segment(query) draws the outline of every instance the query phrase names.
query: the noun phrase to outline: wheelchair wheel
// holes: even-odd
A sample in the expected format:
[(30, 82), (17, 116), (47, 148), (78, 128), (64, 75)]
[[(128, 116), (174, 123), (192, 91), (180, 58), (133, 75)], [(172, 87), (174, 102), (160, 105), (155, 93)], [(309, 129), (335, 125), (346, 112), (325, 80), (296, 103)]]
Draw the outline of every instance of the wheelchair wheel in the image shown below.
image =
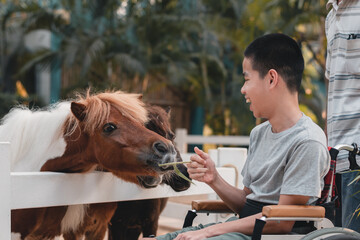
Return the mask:
[(332, 227), (334, 228), (326, 228), (317, 230), (312, 232), (300, 239), (303, 240), (311, 240), (315, 239), (322, 240), (351, 240), (360, 239), (360, 233), (357, 232), (350, 229), (337, 227)]

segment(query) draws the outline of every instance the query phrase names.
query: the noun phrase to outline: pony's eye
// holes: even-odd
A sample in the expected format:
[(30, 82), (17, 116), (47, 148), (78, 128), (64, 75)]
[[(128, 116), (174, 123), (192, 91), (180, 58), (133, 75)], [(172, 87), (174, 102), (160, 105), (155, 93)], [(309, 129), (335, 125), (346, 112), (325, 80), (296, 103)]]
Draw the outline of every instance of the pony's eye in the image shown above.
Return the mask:
[(175, 134), (171, 132), (169, 132), (168, 135), (168, 139), (170, 140), (174, 140), (175, 138)]
[(103, 127), (103, 132), (108, 134), (112, 132), (117, 129), (116, 125), (113, 123), (106, 123)]

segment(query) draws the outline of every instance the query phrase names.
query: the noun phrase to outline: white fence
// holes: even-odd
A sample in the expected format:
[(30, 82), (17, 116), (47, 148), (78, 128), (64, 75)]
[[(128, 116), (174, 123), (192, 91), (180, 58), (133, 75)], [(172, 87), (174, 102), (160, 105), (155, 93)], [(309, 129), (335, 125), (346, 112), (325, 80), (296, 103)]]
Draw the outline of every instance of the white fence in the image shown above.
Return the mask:
[[(11, 209), (16, 209), (65, 205), (82, 204), (101, 202), (122, 201), (145, 199), (167, 197), (182, 196), (204, 194), (210, 194), (214, 191), (205, 184), (200, 182), (196, 182), (186, 191), (180, 192), (176, 192), (166, 185), (162, 185), (152, 189), (143, 189), (134, 184), (125, 182), (117, 178), (110, 173), (97, 172), (84, 174), (73, 174), (42, 172), (10, 172), (10, 143), (0, 143), (0, 154), (2, 165), (0, 169), (0, 189), (1, 193), (0, 202), (0, 240), (11, 239), (10, 224), (10, 217)], [(230, 183), (235, 183), (235, 171), (231, 168), (217, 168), (224, 179)]]
[(186, 153), (187, 151), (188, 144), (216, 144), (221, 145), (242, 146), (247, 146), (249, 145), (250, 137), (248, 136), (212, 136), (192, 135), (188, 135), (187, 129), (176, 129), (175, 133), (176, 137), (175, 139), (175, 143), (181, 154), (182, 153)]

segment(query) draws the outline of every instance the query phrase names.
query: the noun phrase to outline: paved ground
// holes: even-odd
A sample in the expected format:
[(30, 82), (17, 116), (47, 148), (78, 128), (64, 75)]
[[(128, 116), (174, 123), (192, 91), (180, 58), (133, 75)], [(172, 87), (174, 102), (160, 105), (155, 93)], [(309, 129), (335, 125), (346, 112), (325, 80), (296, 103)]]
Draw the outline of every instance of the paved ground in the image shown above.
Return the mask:
[[(208, 199), (208, 195), (192, 195), (194, 196), (174, 197), (169, 199), (168, 204), (168, 208), (164, 210), (163, 214), (160, 217), (159, 223), (158, 234), (156, 235), (161, 235), (181, 229), (186, 214), (189, 209), (191, 209), (191, 201), (194, 200)], [(185, 207), (181, 207), (181, 209), (168, 209), (171, 208), (171, 203), (180, 204), (181, 204)], [(179, 218), (175, 218), (167, 216), (165, 215), (174, 215), (168, 212), (172, 210), (175, 211), (175, 215), (179, 216)], [(177, 211), (182, 211), (180, 212)]]

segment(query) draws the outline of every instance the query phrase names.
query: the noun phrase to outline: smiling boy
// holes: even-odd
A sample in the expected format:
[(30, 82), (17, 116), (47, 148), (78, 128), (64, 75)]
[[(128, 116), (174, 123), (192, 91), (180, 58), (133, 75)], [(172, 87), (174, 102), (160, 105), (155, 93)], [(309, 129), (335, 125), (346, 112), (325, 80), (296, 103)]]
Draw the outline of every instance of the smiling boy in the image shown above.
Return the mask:
[[(262, 207), (269, 204), (290, 205), (305, 205), (314, 202), (320, 195), (323, 185), (323, 178), (328, 170), (330, 160), (326, 144), (326, 138), (324, 132), (308, 117), (303, 114), (299, 108), (298, 98), (304, 66), (304, 61), (300, 48), (292, 38), (282, 34), (268, 34), (253, 41), (245, 50), (243, 64), (243, 73), (245, 82), (241, 90), (255, 117), (267, 119), (267, 121), (255, 127), (251, 132), (248, 156), (242, 172), (244, 188), (239, 189), (227, 183), (218, 173), (213, 162), (207, 154), (195, 147), (196, 154), (191, 157), (192, 162), (186, 165), (191, 178), (208, 184), (230, 208), (239, 214), (239, 218), (233, 218), (223, 223), (196, 226), (184, 229), (155, 238), (160, 240), (175, 239), (197, 240), (204, 239), (220, 240), (227, 239), (249, 239), (255, 223), (255, 219), (260, 218)], [(282, 222), (270, 221), (265, 226), (263, 233), (287, 233), (292, 230), (294, 222), (290, 221)]]

